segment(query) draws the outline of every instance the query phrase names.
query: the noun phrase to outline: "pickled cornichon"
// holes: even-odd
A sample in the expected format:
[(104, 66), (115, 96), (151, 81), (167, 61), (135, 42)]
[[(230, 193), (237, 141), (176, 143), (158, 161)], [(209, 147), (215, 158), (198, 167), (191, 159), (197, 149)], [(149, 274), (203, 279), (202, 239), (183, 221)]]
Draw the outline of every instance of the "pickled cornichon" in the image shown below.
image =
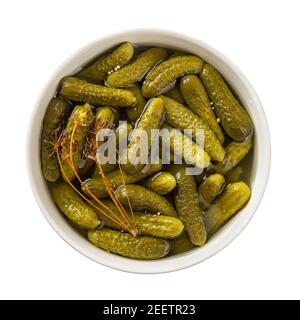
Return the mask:
[[(173, 239), (181, 235), (184, 227), (182, 222), (177, 218), (173, 217), (141, 212), (135, 211), (133, 214), (133, 218), (136, 224), (141, 235), (147, 235), (156, 237), (169, 239)], [(99, 217), (101, 221), (105, 223), (105, 226), (117, 230), (122, 230), (122, 228), (104, 215), (98, 212), (97, 212)], [(111, 200), (103, 199), (102, 202), (117, 215), (120, 217), (120, 214), (117, 209), (115, 205)], [(131, 218), (131, 214), (129, 211), (128, 214)]]
[(161, 128), (167, 130), (168, 135), (161, 134), (163, 143), (166, 143), (166, 139), (168, 139), (170, 150), (175, 154), (180, 156), (184, 159), (186, 163), (201, 168), (205, 168), (209, 166), (210, 162), (210, 156), (197, 144), (190, 138), (186, 135), (185, 135), (178, 129), (166, 124), (164, 124)]
[(55, 135), (59, 135), (60, 130), (62, 129), (66, 114), (67, 114), (71, 107), (70, 103), (60, 96), (57, 96), (50, 101), (44, 117), (42, 134), (41, 141), (41, 158), (42, 168), (43, 174), (46, 180), (53, 182), (57, 180), (60, 176), (60, 171), (55, 148), (54, 146), (55, 140)]
[(225, 184), (225, 180), (223, 176), (220, 174), (213, 174), (209, 176), (201, 183), (201, 184), (198, 189), (199, 195), (199, 199), (200, 207), (204, 210), (209, 206), (222, 191), (223, 188)]
[(174, 197), (175, 203), (179, 218), (181, 219), (184, 225), (188, 235), (192, 243), (197, 246), (201, 246), (205, 244), (206, 240), (206, 231), (203, 219), (203, 213), (201, 207), (200, 209), (198, 194), (195, 181), (193, 176), (186, 173), (186, 169), (184, 166), (180, 166), (172, 165), (170, 168), (170, 172), (176, 177), (177, 183), (177, 187), (176, 192)]
[(224, 225), (226, 221), (230, 219), (234, 214), (246, 204), (250, 197), (250, 190), (248, 186), (243, 182), (237, 182), (227, 186), (224, 191), (216, 200), (213, 205), (210, 206), (208, 210), (205, 214), (205, 224), (208, 236), (212, 235), (217, 231)]
[(181, 79), (180, 85), (180, 89), (183, 96), (187, 104), (193, 112), (199, 116), (204, 121), (205, 121), (215, 134), (221, 143), (221, 145), (224, 141), (224, 136), (222, 131), (218, 123), (212, 108), (206, 92), (201, 81), (198, 76), (194, 75), (188, 75)]
[(222, 126), (228, 135), (233, 139), (239, 142), (244, 141), (248, 137), (252, 135), (253, 129), (252, 121), (244, 108), (240, 104), (216, 69), (211, 65), (205, 64), (200, 76), (203, 83), (212, 102), (216, 112), (221, 121)]
[(97, 105), (108, 105), (114, 107), (125, 107), (134, 105), (136, 103), (136, 99), (133, 93), (129, 91), (121, 89), (113, 88), (95, 84), (90, 83), (75, 77), (68, 77), (64, 79), (63, 78), (60, 93), (61, 95), (71, 100), (79, 102), (85, 102)]
[(142, 184), (146, 187), (161, 195), (164, 195), (170, 193), (176, 186), (176, 180), (173, 175), (167, 172), (161, 171), (157, 173), (156, 173), (142, 181)]
[(100, 221), (99, 220), (96, 212), (84, 202), (80, 196), (65, 182), (60, 180), (50, 185), (50, 190), (54, 201), (60, 210), (62, 212), (74, 223), (79, 226), (86, 229), (93, 229), (100, 225)]
[[(183, 105), (179, 103), (174, 100), (164, 96), (159, 96), (163, 101), (166, 117), (166, 121), (171, 125), (176, 128), (183, 130), (188, 129), (192, 130), (193, 138), (196, 141), (203, 142), (204, 138), (204, 149), (210, 156), (214, 160), (218, 161), (222, 161), (224, 157), (225, 152), (220, 142), (213, 132), (209, 127), (207, 123), (200, 118), (189, 109)], [(197, 128), (199, 131), (198, 133)]]
[(117, 48), (110, 54), (103, 55), (91, 64), (83, 69), (77, 74), (77, 78), (78, 77), (93, 83), (98, 83), (104, 79), (108, 73), (118, 69), (130, 61), (134, 54), (134, 48), (130, 42), (125, 42)]
[(107, 251), (123, 256), (135, 259), (148, 260), (158, 259), (163, 257), (168, 254), (170, 249), (170, 245), (168, 241), (162, 239), (146, 236), (141, 236), (135, 237), (129, 234), (123, 233), (105, 228), (102, 229), (88, 232), (88, 237), (90, 241), (96, 246)]
[(224, 174), (226, 173), (238, 164), (245, 157), (252, 147), (252, 141), (246, 141), (241, 143), (235, 142), (230, 143), (225, 149), (226, 154), (225, 157), (222, 162), (218, 163), (214, 168), (215, 171), (219, 173)]
[(147, 188), (142, 186), (132, 184), (126, 186), (122, 185), (117, 189), (115, 193), (117, 197), (121, 202), (124, 206), (128, 207), (128, 198), (129, 198), (131, 206), (133, 210), (151, 212), (155, 214), (160, 214), (173, 217), (177, 217), (177, 213), (175, 209), (171, 203), (166, 198)]
[(115, 87), (124, 87), (134, 83), (141, 80), (145, 76), (149, 70), (155, 66), (156, 64), (167, 56), (166, 50), (162, 48), (151, 48), (138, 55), (136, 59), (132, 63), (128, 64), (114, 72), (108, 75), (106, 81), (110, 86)]
[(76, 175), (75, 173), (79, 168), (80, 163), (82, 158), (82, 153), (85, 146), (86, 140), (89, 130), (92, 126), (94, 121), (94, 115), (91, 107), (89, 104), (85, 104), (82, 106), (76, 106), (72, 112), (72, 113), (67, 124), (62, 145), (61, 160), (62, 167), (61, 165), (62, 174), (63, 178), (70, 181), (74, 179)]
[(163, 89), (167, 88), (169, 85), (179, 77), (183, 76), (190, 73), (199, 73), (203, 65), (203, 61), (198, 57), (191, 55), (183, 55), (167, 59), (156, 66), (147, 76), (143, 83), (142, 88), (142, 93), (145, 97), (150, 98), (162, 93)]
[(136, 43), (124, 42), (109, 50), (102, 52), (92, 61), (88, 61), (60, 80), (44, 116), (40, 147), (41, 169), (57, 208), (75, 230), (99, 249), (133, 259), (159, 259), (169, 255), (180, 255), (180, 259), (189, 259), (188, 250), (197, 250), (211, 241), (210, 237), (220, 230), (227, 221), (248, 203), (251, 192), (249, 186), (244, 182), (251, 180), (252, 160), (256, 159), (253, 148), (254, 127), (246, 110), (252, 110), (246, 104), (244, 109), (239, 101), (247, 101), (236, 95), (216, 69), (201, 58), (184, 50), (175, 51), (169, 48), (140, 46)]
[(140, 161), (141, 157), (141, 149), (144, 143), (142, 139), (144, 137), (148, 140), (144, 142), (148, 143), (145, 158), (146, 162), (148, 158), (148, 153), (151, 147), (152, 137), (151, 139), (152, 129), (159, 128), (164, 112), (164, 104), (162, 99), (158, 98), (154, 98), (149, 104), (146, 108), (144, 112), (138, 122), (136, 127), (133, 131), (127, 148), (124, 153), (124, 157), (121, 161), (123, 170), (129, 173), (137, 173), (143, 168), (145, 164)]

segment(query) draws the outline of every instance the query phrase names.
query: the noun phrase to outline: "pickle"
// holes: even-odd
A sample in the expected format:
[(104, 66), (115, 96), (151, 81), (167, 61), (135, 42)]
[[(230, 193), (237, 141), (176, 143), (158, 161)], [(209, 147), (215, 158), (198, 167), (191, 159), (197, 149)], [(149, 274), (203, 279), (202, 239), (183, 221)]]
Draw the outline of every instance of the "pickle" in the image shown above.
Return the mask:
[(176, 180), (173, 175), (167, 172), (161, 171), (157, 173), (156, 173), (142, 181), (142, 184), (149, 189), (159, 194), (159, 195), (163, 195), (167, 194), (173, 190), (176, 186)]
[(243, 177), (244, 172), (243, 168), (239, 165), (237, 165), (226, 173), (225, 177), (227, 184), (228, 184), (240, 181), (242, 180), (242, 175)]
[(130, 63), (110, 74), (108, 76), (106, 80), (107, 84), (113, 87), (124, 87), (139, 81), (147, 74), (149, 70), (153, 68), (156, 64), (167, 56), (166, 50), (162, 48), (150, 48), (140, 54)]
[[(173, 217), (134, 211), (134, 220), (141, 235), (147, 235), (161, 238), (172, 239), (180, 236), (183, 231), (183, 225), (181, 221), (177, 218)], [(103, 214), (102, 215), (99, 211), (98, 215), (101, 221), (105, 223), (105, 226), (114, 229), (119, 230), (123, 229), (121, 227)], [(111, 200), (103, 199), (102, 202), (111, 210), (117, 215), (120, 216), (120, 214), (115, 205)], [(129, 217), (132, 217), (129, 211), (127, 213)]]
[(170, 247), (169, 242), (165, 240), (157, 238), (146, 236), (142, 236), (136, 237), (126, 233), (121, 233), (121, 232), (103, 228), (102, 230), (88, 231), (88, 237), (91, 243), (100, 248), (113, 253), (130, 258), (136, 259), (147, 260), (159, 259), (165, 256), (169, 253)]
[(140, 117), (143, 111), (146, 104), (146, 102), (144, 98), (141, 93), (140, 88), (138, 85), (136, 85), (131, 87), (125, 88), (130, 91), (134, 94), (134, 95), (136, 99), (136, 104), (133, 106), (126, 108), (125, 110), (130, 120), (135, 121)]
[[(100, 198), (104, 198), (108, 196), (108, 192), (107, 191), (104, 183), (101, 177), (89, 179), (84, 182), (82, 186), (82, 190), (89, 196), (89, 191), (93, 193), (96, 197)], [(156, 172), (162, 170), (162, 164), (160, 163), (158, 164), (153, 164), (139, 172), (135, 174), (128, 174), (123, 171), (123, 176), (126, 184), (130, 184), (135, 183)], [(106, 178), (107, 178), (113, 190), (115, 190), (123, 184), (123, 180), (122, 175), (118, 167), (116, 170), (110, 173), (106, 174)]]
[(253, 131), (253, 127), (252, 122), (250, 118), (245, 109), (241, 106), (239, 102), (232, 93), (223, 79), (216, 69), (212, 66), (208, 64), (205, 64), (200, 77), (212, 102), (216, 112), (226, 133), (233, 139), (239, 142), (244, 141), (248, 136), (252, 135)]
[(164, 112), (164, 108), (162, 99), (158, 98), (154, 98), (150, 102), (146, 108), (137, 124), (136, 128), (132, 132), (127, 148), (121, 158), (122, 169), (128, 173), (136, 173), (140, 171), (145, 165), (141, 162), (134, 163), (133, 159), (137, 161), (140, 156), (141, 150), (140, 151), (141, 145), (142, 134), (146, 132), (148, 143), (148, 152), (151, 148), (151, 130), (159, 128)]
[(53, 182), (57, 180), (60, 176), (60, 172), (56, 154), (54, 148), (52, 144), (56, 129), (57, 130), (62, 129), (63, 122), (65, 117), (71, 106), (70, 103), (60, 96), (51, 99), (47, 108), (43, 123), (43, 129), (41, 139), (41, 157), (42, 171), (44, 176), (46, 180)]
[[(204, 141), (204, 150), (211, 156), (212, 160), (221, 161), (224, 159), (225, 152), (220, 142), (213, 132), (203, 120), (196, 115), (188, 108), (179, 103), (174, 100), (164, 96), (159, 96), (163, 99), (166, 117), (166, 121), (171, 125), (182, 130), (187, 129), (192, 129), (193, 135), (193, 139), (197, 141), (197, 136), (196, 129), (203, 129)], [(200, 141), (202, 137), (202, 133), (200, 139)]]
[(183, 166), (176, 166), (174, 165), (170, 167), (170, 171), (175, 177), (177, 181), (177, 187), (175, 193), (175, 204), (179, 217), (183, 223), (186, 231), (192, 243), (197, 246), (201, 246), (205, 244), (206, 240), (206, 232), (204, 223), (203, 219), (202, 210), (199, 205), (199, 201), (198, 194), (195, 181), (193, 176), (186, 174), (186, 168)]
[(225, 152), (226, 152), (225, 157), (222, 162), (218, 163), (214, 168), (215, 172), (223, 174), (225, 174), (239, 163), (247, 154), (250, 150), (252, 146), (253, 145), (251, 141), (250, 142), (246, 140), (246, 141), (241, 143), (235, 142), (231, 142), (227, 147), (226, 145)]
[(177, 85), (175, 85), (172, 89), (166, 92), (165, 95), (166, 96), (182, 104), (185, 104), (185, 101)]
[(234, 214), (246, 204), (250, 197), (250, 190), (248, 186), (243, 182), (237, 182), (227, 186), (224, 191), (209, 208), (205, 214), (205, 223), (208, 236), (210, 236), (220, 229)]
[(170, 241), (170, 254), (173, 255), (181, 253), (186, 252), (196, 247), (197, 246), (193, 245), (188, 236), (186, 232), (185, 232), (178, 238), (174, 239)]
[(95, 211), (84, 202), (81, 198), (68, 184), (61, 180), (54, 183), (50, 184), (50, 189), (52, 197), (54, 201), (62, 213), (64, 213), (72, 222), (81, 227), (87, 229), (93, 229), (100, 225), (100, 222), (97, 215)]
[[(65, 180), (72, 180), (76, 177), (73, 169), (71, 166), (71, 148), (72, 150), (72, 158), (74, 165), (74, 169), (78, 170), (82, 157), (82, 153), (85, 146), (87, 136), (90, 129), (93, 123), (94, 119), (94, 115), (91, 108), (90, 104), (85, 104), (82, 106), (76, 106), (73, 110), (71, 115), (68, 121), (62, 145), (62, 155), (61, 153), (62, 164), (63, 176)], [(73, 133), (73, 138), (71, 142), (72, 133)]]
[(180, 89), (183, 96), (189, 108), (205, 122), (206, 122), (215, 134), (221, 143), (222, 145), (224, 141), (224, 136), (222, 131), (218, 123), (209, 101), (207, 94), (201, 81), (198, 76), (194, 75), (188, 75), (181, 79), (180, 85)]
[[(170, 126), (171, 125), (163, 124), (162, 129), (168, 130), (170, 139), (170, 150), (175, 154), (182, 157), (186, 163), (200, 168), (205, 168), (209, 166), (210, 162), (210, 156), (198, 145), (187, 136), (183, 134), (180, 130)], [(167, 138), (162, 134), (162, 141)], [(185, 148), (185, 142), (188, 142)]]
[(134, 49), (131, 43), (125, 42), (115, 49), (111, 54), (107, 54), (99, 58), (91, 64), (80, 71), (76, 76), (92, 83), (98, 83), (105, 79), (106, 75), (110, 72), (118, 69), (130, 61), (134, 54)]
[(110, 126), (117, 125), (119, 121), (119, 115), (117, 110), (113, 108), (106, 106), (104, 107), (100, 107), (97, 111), (95, 115), (95, 120), (96, 124), (95, 127), (100, 127), (102, 123), (107, 123), (109, 127)]
[(75, 101), (80, 102), (84, 102), (99, 105), (108, 105), (114, 107), (122, 107), (131, 106), (136, 103), (136, 99), (133, 94), (129, 91), (120, 89), (112, 88), (90, 83), (80, 79), (73, 77), (67, 77), (62, 80), (62, 86), (61, 84), (60, 94), (69, 99)]
[(150, 212), (156, 214), (160, 214), (168, 216), (177, 217), (177, 213), (173, 206), (166, 198), (143, 186), (131, 184), (129, 185), (121, 185), (115, 192), (116, 197), (119, 199), (124, 206), (128, 207), (128, 201), (127, 196), (130, 200), (131, 206), (133, 210)]
[(184, 55), (182, 56), (177, 56), (164, 61), (157, 65), (147, 76), (143, 83), (142, 88), (142, 93), (144, 97), (150, 98), (162, 93), (163, 89), (167, 88), (170, 84), (178, 78), (190, 73), (199, 73), (203, 65), (203, 61), (198, 57), (191, 55)]
[(209, 176), (201, 183), (201, 184), (198, 189), (200, 205), (200, 207), (204, 210), (209, 206), (222, 191), (225, 184), (225, 180), (223, 176), (220, 174), (213, 174)]

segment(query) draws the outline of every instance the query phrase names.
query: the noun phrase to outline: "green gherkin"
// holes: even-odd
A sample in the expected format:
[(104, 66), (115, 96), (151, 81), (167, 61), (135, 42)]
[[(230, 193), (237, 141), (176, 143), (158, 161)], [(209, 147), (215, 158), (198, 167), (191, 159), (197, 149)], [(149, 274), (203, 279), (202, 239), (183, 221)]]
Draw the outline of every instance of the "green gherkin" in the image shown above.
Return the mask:
[(129, 42), (125, 42), (115, 49), (111, 54), (107, 54), (103, 55), (75, 75), (80, 78), (88, 81), (92, 83), (98, 83), (105, 79), (106, 75), (110, 72), (116, 70), (126, 64), (130, 61), (134, 54), (134, 49), (133, 45)]
[(212, 160), (218, 161), (222, 161), (224, 157), (225, 152), (220, 142), (214, 133), (207, 124), (207, 123), (200, 118), (195, 114), (188, 108), (174, 100), (164, 96), (158, 96), (163, 100), (164, 104), (165, 111), (166, 117), (166, 122), (173, 126), (182, 130), (187, 129), (191, 129), (193, 134), (193, 140), (196, 140), (197, 136), (197, 129), (203, 129), (204, 146), (204, 150), (211, 156)]
[(166, 88), (174, 81), (179, 77), (183, 76), (190, 73), (199, 73), (203, 65), (203, 61), (198, 57), (191, 55), (183, 55), (170, 58), (162, 62), (155, 67), (147, 76), (143, 83), (142, 88), (142, 93), (144, 97), (150, 98), (156, 96), (162, 92), (162, 90)]
[(165, 49), (161, 48), (151, 48), (138, 55), (134, 61), (128, 64), (112, 73), (108, 75), (106, 81), (110, 86), (115, 87), (124, 87), (132, 84), (141, 80), (148, 72), (152, 68), (160, 61), (166, 57), (167, 53)]
[(170, 246), (168, 241), (162, 239), (146, 236), (140, 236), (136, 237), (129, 234), (103, 228), (102, 230), (88, 231), (88, 237), (90, 241), (96, 246), (107, 251), (124, 256), (129, 258), (145, 260), (149, 260), (158, 259), (163, 257), (167, 255), (170, 249)]
[(187, 104), (192, 111), (205, 121), (215, 134), (221, 143), (222, 145), (224, 141), (224, 136), (222, 131), (218, 123), (209, 101), (207, 94), (199, 77), (195, 75), (188, 75), (181, 79), (180, 84), (180, 89), (183, 96)]
[(62, 213), (64, 213), (72, 222), (81, 227), (87, 229), (93, 229), (100, 225), (100, 221), (99, 220), (96, 212), (84, 202), (80, 196), (64, 181), (60, 180), (50, 185), (50, 189), (52, 197), (54, 201)]
[(115, 192), (116, 197), (119, 199), (124, 206), (128, 207), (128, 198), (129, 198), (131, 206), (133, 210), (151, 212), (155, 214), (160, 214), (173, 217), (177, 217), (177, 212), (173, 206), (166, 198), (143, 186), (131, 184), (129, 185), (123, 185), (118, 188)]
[(212, 102), (216, 112), (221, 121), (222, 126), (228, 135), (233, 139), (240, 142), (245, 140), (248, 137), (252, 135), (253, 131), (253, 127), (252, 122), (249, 116), (244, 108), (240, 104), (231, 91), (221, 76), (215, 68), (209, 64), (205, 64), (200, 76), (203, 83), (210, 98)]
[(134, 105), (136, 103), (136, 99), (134, 95), (130, 91), (108, 87), (87, 82), (78, 78), (72, 77), (63, 78), (60, 93), (61, 95), (71, 100), (79, 102), (84, 102), (93, 104), (97, 105), (117, 107), (125, 107)]
[(52, 145), (56, 129), (57, 130), (61, 130), (66, 115), (71, 108), (71, 104), (62, 97), (58, 96), (50, 100), (46, 113), (44, 117), (43, 125), (43, 129), (41, 139), (41, 158), (42, 168), (43, 174), (46, 180), (52, 182), (56, 181), (60, 176), (60, 171), (58, 162), (56, 154), (53, 145)]
[(237, 182), (231, 184), (226, 187), (224, 191), (209, 208), (205, 214), (205, 224), (208, 235), (209, 236), (213, 235), (216, 232), (240, 209), (246, 204), (250, 197), (250, 188), (243, 182)]
[[(82, 153), (85, 145), (89, 130), (93, 124), (94, 120), (94, 115), (91, 107), (89, 104), (85, 104), (82, 106), (76, 106), (73, 110), (66, 127), (65, 133), (62, 145), (62, 153), (61, 153), (63, 177), (66, 180), (72, 180), (75, 178), (75, 174), (71, 164), (73, 160), (75, 170), (78, 171), (82, 157)], [(73, 138), (71, 137), (73, 132)], [(72, 154), (70, 153), (72, 148)]]
[(169, 169), (172, 174), (176, 177), (177, 183), (177, 187), (174, 198), (177, 211), (179, 217), (182, 221), (185, 227), (185, 229), (192, 243), (197, 246), (201, 246), (205, 244), (206, 240), (206, 232), (202, 214), (203, 214), (202, 210), (199, 205), (199, 201), (198, 194), (195, 181), (193, 176), (186, 173), (186, 169), (184, 166), (180, 166), (172, 165)]

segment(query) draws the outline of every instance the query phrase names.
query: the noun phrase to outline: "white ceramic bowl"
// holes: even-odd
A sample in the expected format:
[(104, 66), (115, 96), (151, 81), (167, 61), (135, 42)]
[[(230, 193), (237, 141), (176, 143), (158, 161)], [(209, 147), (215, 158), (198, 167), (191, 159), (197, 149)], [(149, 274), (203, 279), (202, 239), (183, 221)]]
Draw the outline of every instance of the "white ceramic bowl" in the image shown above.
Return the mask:
[[(119, 270), (140, 273), (159, 273), (173, 271), (191, 266), (210, 257), (228, 245), (243, 229), (248, 223), (255, 212), (262, 198), (267, 182), (270, 166), (270, 138), (266, 118), (260, 102), (254, 90), (246, 78), (234, 64), (215, 49), (196, 39), (169, 31), (144, 29), (127, 31), (101, 38), (77, 51), (74, 55), (67, 59), (53, 74), (42, 93), (33, 112), (29, 130), (27, 151), (28, 155), (28, 167), (33, 193), (41, 209), (49, 223), (60, 236), (75, 249), (81, 253), (99, 263)], [(185, 253), (155, 261), (142, 261), (130, 259), (109, 253), (95, 247), (86, 239), (77, 233), (66, 221), (56, 207), (51, 198), (40, 168), (40, 137), (43, 119), (48, 103), (53, 95), (61, 78), (71, 73), (76, 69), (104, 51), (125, 41), (129, 41), (144, 46), (159, 46), (182, 50), (199, 56), (216, 67), (222, 74), (237, 94), (250, 115), (255, 127), (255, 139), (253, 163), (249, 181), (252, 192), (251, 198), (247, 205), (232, 219), (202, 248), (197, 248)]]

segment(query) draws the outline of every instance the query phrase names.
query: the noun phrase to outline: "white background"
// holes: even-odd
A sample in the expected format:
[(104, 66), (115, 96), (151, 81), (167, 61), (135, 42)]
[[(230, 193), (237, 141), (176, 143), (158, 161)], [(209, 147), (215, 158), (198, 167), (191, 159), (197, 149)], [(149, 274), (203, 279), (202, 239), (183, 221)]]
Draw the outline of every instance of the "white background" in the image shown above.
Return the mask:
[[(0, 256), (0, 298), (43, 298), (140, 299), (283, 298), (300, 298), (300, 208), (299, 204), (300, 174), (299, 118), (300, 114), (300, 47), (299, 43), (300, 15), (299, 1), (183, 1), (141, 0), (87, 1), (10, 1), (0, 3), (0, 83), (1, 177)], [(170, 29), (196, 37), (217, 48), (231, 59), (244, 73), (256, 89), (265, 109), (272, 137), (272, 162), (271, 175), (265, 196), (253, 220), (237, 239), (220, 253), (201, 264), (179, 272), (159, 275), (141, 275), (124, 273), (101, 266), (79, 254), (62, 240), (47, 223), (35, 202), (29, 186), (25, 161), (25, 137), (31, 112), (38, 96), (48, 78), (59, 64), (81, 46), (101, 36), (113, 32), (136, 27), (153, 27)]]

